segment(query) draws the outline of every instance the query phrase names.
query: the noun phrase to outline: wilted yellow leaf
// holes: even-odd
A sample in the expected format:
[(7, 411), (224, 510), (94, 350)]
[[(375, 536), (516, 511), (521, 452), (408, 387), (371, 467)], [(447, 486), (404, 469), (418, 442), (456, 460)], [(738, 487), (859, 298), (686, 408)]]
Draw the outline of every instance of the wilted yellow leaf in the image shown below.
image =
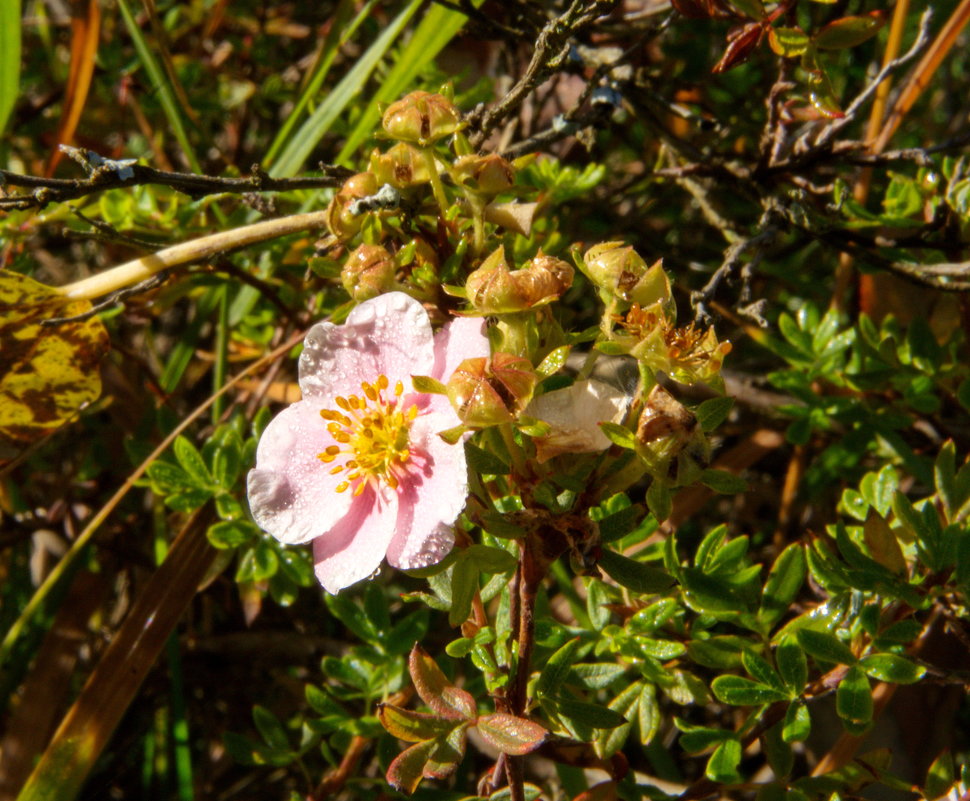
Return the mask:
[(80, 322), (68, 322), (55, 326), (44, 326), (40, 323), (46, 319), (78, 316), (91, 308), (89, 301), (70, 300), (53, 288), (14, 272), (0, 270), (0, 438), (22, 443), (29, 442), (58, 427), (73, 417), (82, 407), (98, 398), (101, 392), (101, 382), (98, 364), (108, 347), (108, 335), (101, 321), (95, 317)]

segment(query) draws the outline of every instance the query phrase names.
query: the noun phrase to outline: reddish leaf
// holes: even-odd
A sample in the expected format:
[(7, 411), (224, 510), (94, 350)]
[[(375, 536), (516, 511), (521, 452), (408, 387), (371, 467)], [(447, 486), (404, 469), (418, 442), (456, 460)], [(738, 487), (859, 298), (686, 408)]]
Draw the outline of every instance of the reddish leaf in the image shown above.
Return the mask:
[(814, 37), (815, 46), (822, 49), (844, 49), (854, 47), (873, 37), (886, 22), (885, 12), (878, 10), (865, 15), (845, 17), (834, 21), (823, 27)]
[(712, 73), (722, 73), (746, 61), (760, 42), (766, 29), (762, 23), (747, 23), (737, 33), (730, 37), (729, 43), (723, 55), (717, 65), (713, 68)]
[(409, 657), (409, 671), (414, 685), (420, 697), (436, 714), (446, 718), (474, 720), (477, 710), (474, 700), (470, 694), (456, 687), (450, 682), (431, 657), (416, 644)]
[(768, 40), (770, 48), (778, 55), (789, 58), (800, 56), (806, 51), (809, 41), (807, 35), (799, 27), (772, 27), (768, 33)]
[(588, 790), (575, 797), (572, 801), (616, 801), (619, 797), (617, 793), (617, 784), (612, 781), (604, 781), (595, 785)]
[(432, 739), (410, 747), (396, 757), (390, 765), (386, 774), (387, 781), (394, 789), (409, 794), (413, 793), (423, 777), (424, 766), (436, 744)]
[(436, 738), (454, 729), (458, 722), (453, 718), (444, 718), (434, 715), (403, 709), (391, 704), (379, 704), (378, 709), (378, 717), (382, 725), (391, 735), (407, 742), (415, 743)]
[(717, 0), (672, 0), (672, 4), (674, 9), (686, 17), (694, 19), (704, 19), (719, 16), (723, 16), (724, 6)]
[(480, 717), (477, 722), (477, 729), (484, 740), (503, 753), (515, 756), (527, 754), (539, 747), (545, 740), (548, 735), (547, 730), (540, 725), (530, 720), (503, 713), (495, 713), (490, 715)]

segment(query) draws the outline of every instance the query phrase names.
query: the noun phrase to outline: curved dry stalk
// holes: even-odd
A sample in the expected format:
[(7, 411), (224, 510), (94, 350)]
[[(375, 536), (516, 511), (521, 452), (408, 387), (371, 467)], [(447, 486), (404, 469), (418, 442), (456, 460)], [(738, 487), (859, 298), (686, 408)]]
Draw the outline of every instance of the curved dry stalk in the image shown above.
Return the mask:
[(326, 226), (327, 211), (317, 211), (264, 221), (191, 240), (133, 260), (97, 274), (61, 287), (58, 291), (72, 299), (94, 299), (139, 283), (164, 270), (199, 262), (221, 254), (253, 244), (291, 234)]

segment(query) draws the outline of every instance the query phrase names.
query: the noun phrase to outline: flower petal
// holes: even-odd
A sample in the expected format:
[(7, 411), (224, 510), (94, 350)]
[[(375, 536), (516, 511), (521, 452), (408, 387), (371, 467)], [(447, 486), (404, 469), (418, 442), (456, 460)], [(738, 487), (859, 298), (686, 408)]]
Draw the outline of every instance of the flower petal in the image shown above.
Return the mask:
[(447, 428), (451, 420), (443, 415), (428, 414), (417, 418), (411, 428), (410, 439), (414, 461), (411, 472), (399, 488), (399, 509), (396, 523), (397, 531), (387, 550), (387, 561), (393, 566), (405, 569), (414, 569), (435, 564), (446, 556), (454, 544), (453, 524), (464, 507), (468, 492), (467, 468), (463, 444), (447, 445), (436, 433)]
[(374, 489), (368, 486), (354, 501), (347, 515), (335, 526), (325, 534), (315, 539), (313, 545), (315, 573), (320, 583), (326, 591), (333, 593), (369, 577), (378, 569), (390, 542), (394, 536), (398, 505), (398, 496), (392, 491), (385, 491), (379, 501)]
[(484, 332), (484, 321), (480, 318), (462, 317), (453, 320), (440, 330), (434, 339), (434, 368), (430, 375), (443, 383), (447, 381), (460, 363), (465, 359), (490, 356), (490, 348), (488, 340)]
[(343, 479), (330, 473), (331, 466), (320, 460), (317, 455), (334, 442), (319, 414), (320, 402), (304, 400), (291, 405), (270, 422), (259, 441), (256, 458), (256, 466), (246, 478), (250, 508), (257, 524), (280, 541), (287, 544), (302, 543), (321, 535), (347, 514), (352, 499), (349, 493), (337, 493), (334, 488)]
[(311, 328), (305, 339), (305, 346), (299, 362), (299, 381), (304, 397), (318, 397), (327, 404), (334, 396), (359, 393), (361, 381), (372, 382), (382, 373), (393, 383), (399, 379), (409, 388), (411, 374), (427, 375), (431, 373), (434, 357), (433, 337), (427, 312), (420, 303), (404, 293), (394, 292), (382, 295), (360, 304), (349, 315), (344, 325), (338, 326), (328, 322), (319, 323)]
[(537, 449), (537, 460), (542, 463), (562, 453), (586, 453), (604, 450), (610, 446), (610, 441), (602, 432), (598, 424), (607, 421), (615, 422), (623, 416), (630, 399), (622, 390), (595, 380), (576, 381), (569, 387), (547, 393), (533, 400), (526, 411), (528, 415), (535, 417), (549, 424), (552, 430), (548, 436), (534, 438)]

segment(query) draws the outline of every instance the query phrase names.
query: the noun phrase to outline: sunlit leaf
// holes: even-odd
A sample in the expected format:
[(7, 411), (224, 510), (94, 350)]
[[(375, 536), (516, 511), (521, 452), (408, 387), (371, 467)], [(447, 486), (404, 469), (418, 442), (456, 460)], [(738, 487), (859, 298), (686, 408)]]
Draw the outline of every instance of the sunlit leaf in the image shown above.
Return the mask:
[(67, 322), (54, 326), (42, 326), (40, 322), (53, 318), (71, 318), (88, 312), (92, 306), (86, 301), (71, 301), (54, 289), (21, 274), (0, 270), (0, 374), (0, 438), (27, 443), (57, 428), (74, 417), (83, 407), (97, 399), (102, 391), (98, 364), (108, 347), (108, 335), (100, 320), (94, 317), (81, 321)]
[(470, 719), (475, 717), (476, 711), (474, 699), (466, 692), (454, 686), (447, 678), (432, 658), (419, 646), (414, 645), (409, 658), (409, 671), (416, 690), (421, 698), (435, 713), (445, 717)]
[(539, 747), (548, 735), (547, 730), (537, 723), (526, 719), (503, 713), (496, 713), (478, 718), (476, 725), (479, 733), (485, 741), (501, 752), (512, 755), (523, 755), (529, 753)]

